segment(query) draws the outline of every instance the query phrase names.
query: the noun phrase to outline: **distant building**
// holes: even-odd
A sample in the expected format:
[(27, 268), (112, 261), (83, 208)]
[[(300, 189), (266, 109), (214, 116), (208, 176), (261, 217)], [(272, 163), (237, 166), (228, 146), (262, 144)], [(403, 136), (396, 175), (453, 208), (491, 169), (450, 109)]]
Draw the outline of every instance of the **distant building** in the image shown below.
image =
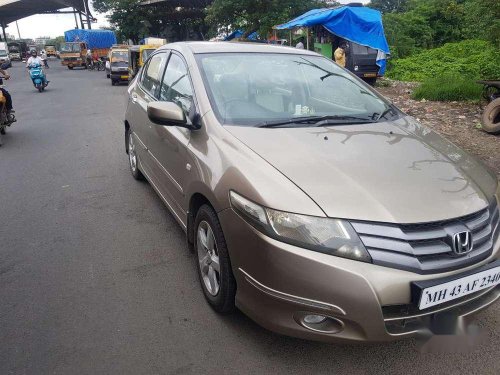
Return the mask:
[(42, 36), (44, 37), (39, 37), (35, 39), (35, 44), (39, 46), (45, 46), (45, 45), (48, 41), (52, 39), (53, 38), (46, 36)]

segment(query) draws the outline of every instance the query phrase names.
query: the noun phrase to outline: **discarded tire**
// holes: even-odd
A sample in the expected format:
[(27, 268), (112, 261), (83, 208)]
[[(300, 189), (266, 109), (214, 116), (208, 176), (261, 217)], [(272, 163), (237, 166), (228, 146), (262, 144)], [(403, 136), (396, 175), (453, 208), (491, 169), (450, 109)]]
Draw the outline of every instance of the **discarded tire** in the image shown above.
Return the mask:
[(485, 131), (491, 133), (500, 133), (500, 98), (497, 98), (488, 104), (484, 110), (482, 117), (482, 126)]

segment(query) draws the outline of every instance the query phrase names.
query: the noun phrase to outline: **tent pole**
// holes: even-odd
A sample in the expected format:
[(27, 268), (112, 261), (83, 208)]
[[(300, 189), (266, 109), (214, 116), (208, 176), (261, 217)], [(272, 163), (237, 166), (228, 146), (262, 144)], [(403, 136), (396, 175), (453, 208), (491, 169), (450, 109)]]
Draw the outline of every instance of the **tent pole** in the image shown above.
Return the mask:
[(308, 51), (310, 47), (309, 45), (310, 41), (309, 43), (309, 28), (306, 28), (306, 32), (307, 44), (307, 49)]
[(292, 29), (290, 29), (289, 33), (290, 43), (291, 48), (292, 46)]

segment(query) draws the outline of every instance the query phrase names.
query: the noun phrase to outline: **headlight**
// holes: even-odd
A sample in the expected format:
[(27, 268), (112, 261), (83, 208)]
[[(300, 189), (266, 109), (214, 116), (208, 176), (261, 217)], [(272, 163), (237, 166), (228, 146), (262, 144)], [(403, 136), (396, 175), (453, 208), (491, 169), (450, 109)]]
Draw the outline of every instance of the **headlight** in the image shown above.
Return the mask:
[(371, 263), (371, 258), (361, 241), (349, 222), (344, 220), (295, 214), (289, 212), (279, 211), (261, 206), (232, 191), (230, 195), (231, 205), (246, 221), (260, 231), (273, 238), (296, 246), (328, 254)]

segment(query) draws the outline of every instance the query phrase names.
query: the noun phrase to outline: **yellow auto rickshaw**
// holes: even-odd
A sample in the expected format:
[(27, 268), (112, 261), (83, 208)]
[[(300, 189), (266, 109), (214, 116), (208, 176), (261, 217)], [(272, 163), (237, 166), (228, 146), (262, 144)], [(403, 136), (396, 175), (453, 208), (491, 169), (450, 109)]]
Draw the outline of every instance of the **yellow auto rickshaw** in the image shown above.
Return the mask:
[(129, 76), (129, 80), (132, 80), (150, 56), (159, 46), (151, 45), (133, 45), (135, 46), (130, 46), (129, 51), (129, 59), (128, 64)]

